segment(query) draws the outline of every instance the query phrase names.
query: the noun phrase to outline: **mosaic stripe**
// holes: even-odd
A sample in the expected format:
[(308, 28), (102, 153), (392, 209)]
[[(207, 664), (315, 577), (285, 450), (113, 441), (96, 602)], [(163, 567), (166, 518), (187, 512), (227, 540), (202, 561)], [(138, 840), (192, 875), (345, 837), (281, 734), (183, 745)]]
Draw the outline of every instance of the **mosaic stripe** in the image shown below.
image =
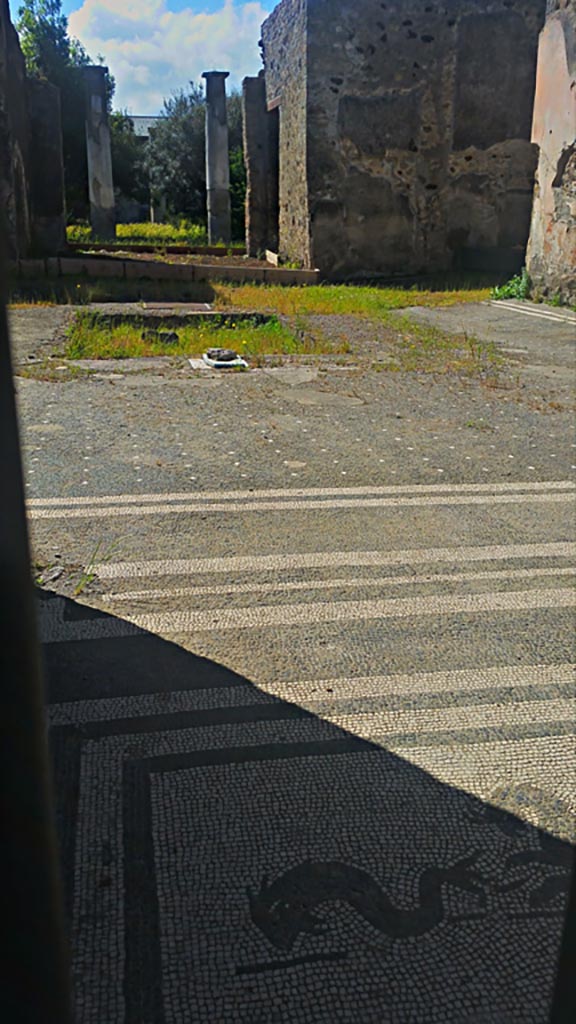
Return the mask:
[(576, 556), (576, 544), (572, 542), (556, 542), (556, 543), (479, 546), (466, 546), (447, 548), (419, 548), (389, 551), (316, 552), (246, 556), (242, 555), (220, 557), (154, 561), (140, 561), (97, 563), (94, 567), (99, 579), (119, 579), (225, 573), (284, 571), (301, 569), (370, 566), (429, 564), (444, 562), (452, 563), (557, 557), (566, 558)]
[(503, 493), (520, 491), (531, 492), (561, 490), (576, 490), (576, 483), (567, 479), (563, 481), (507, 482), (464, 484), (435, 484), (314, 488), (303, 489), (299, 488), (240, 490), (204, 492), (187, 492), (109, 495), (105, 496), (86, 496), (35, 498), (27, 499), (28, 508), (63, 506), (67, 508), (78, 506), (94, 506), (112, 504), (135, 504), (198, 501), (253, 500), (257, 498), (286, 498), (327, 497), (347, 495), (383, 495), (465, 493)]
[(363, 588), (411, 585), (443, 582), (454, 583), (502, 579), (528, 579), (567, 576), (574, 576), (574, 568), (561, 568), (557, 567), (463, 573), (376, 577), (333, 578), (328, 580), (318, 580), (296, 581), (281, 583), (266, 583), (222, 584), (218, 586), (203, 586), (184, 588), (144, 590), (108, 593), (103, 595), (103, 600), (113, 603), (137, 601), (141, 600), (156, 601), (168, 600), (174, 598), (224, 594), (265, 593), (282, 593), (295, 591), (328, 590), (335, 590), (347, 588)]
[(503, 704), (479, 704), (420, 710), (380, 710), (374, 714), (339, 715), (324, 711), (322, 717), (350, 733), (366, 739), (376, 736), (383, 737), (405, 733), (413, 733), (454, 732), (458, 730), (508, 728), (556, 721), (574, 723), (575, 708), (573, 698), (551, 700), (514, 702)]
[(261, 684), (267, 691), (279, 698), (297, 700), (300, 691), (319, 700), (326, 700), (328, 692), (331, 699), (364, 698), (377, 697), (383, 694), (411, 695), (476, 691), (486, 688), (536, 685), (543, 686), (559, 683), (574, 683), (576, 679), (576, 663), (562, 663), (557, 665), (511, 665), (424, 673), (342, 678)]
[(573, 325), (576, 323), (576, 317), (567, 313), (545, 310), (538, 310), (526, 307), (517, 303), (511, 301), (493, 300), (490, 304), (496, 307), (529, 316), (561, 323)]
[(315, 500), (308, 499), (275, 501), (248, 501), (238, 504), (230, 502), (166, 504), (94, 507), (41, 508), (31, 510), (31, 518), (41, 520), (68, 518), (100, 519), (118, 517), (191, 513), (228, 513), (305, 511), (322, 510), (374, 508), (397, 508), (455, 506), (530, 504), (554, 504), (574, 502), (574, 496), (571, 492), (561, 493), (528, 494), (524, 493), (473, 495), (435, 495), (380, 498), (346, 498)]
[(49, 714), (52, 725), (76, 724), (159, 715), (171, 715), (189, 711), (243, 706), (287, 700), (313, 712), (334, 710), (344, 700), (380, 700), (384, 702), (397, 697), (415, 700), (436, 696), (451, 704), (455, 699), (470, 700), (472, 695), (478, 698), (483, 694), (492, 695), (506, 689), (523, 687), (528, 694), (533, 686), (538, 689), (537, 701), (544, 700), (543, 692), (548, 687), (553, 695), (558, 687), (576, 685), (575, 664), (490, 667), (484, 669), (402, 675), (295, 682), (287, 684), (250, 684), (140, 695), (133, 697), (104, 698), (82, 701), (68, 701), (50, 705)]
[(538, 590), (447, 596), (442, 595), (369, 601), (317, 603), (277, 606), (259, 606), (237, 609), (225, 608), (206, 611), (188, 611), (158, 614), (126, 615), (127, 619), (142, 628), (152, 632), (177, 634), (203, 630), (218, 631), (243, 628), (262, 628), (279, 625), (313, 625), (318, 623), (433, 615), (477, 614), (496, 612), (516, 612), (552, 608), (576, 608), (576, 593), (566, 588)]

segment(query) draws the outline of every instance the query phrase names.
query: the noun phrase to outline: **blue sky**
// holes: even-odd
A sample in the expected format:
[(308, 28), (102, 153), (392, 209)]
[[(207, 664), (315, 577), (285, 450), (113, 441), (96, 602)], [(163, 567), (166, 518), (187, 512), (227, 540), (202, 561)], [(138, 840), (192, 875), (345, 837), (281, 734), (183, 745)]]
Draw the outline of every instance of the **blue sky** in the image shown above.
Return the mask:
[[(154, 114), (160, 111), (163, 98), (171, 95), (192, 80), (199, 80), (203, 70), (217, 69), (231, 71), (230, 86), (239, 86), (244, 75), (257, 74), (261, 66), (258, 44), (261, 23), (276, 5), (276, 0), (144, 0), (63, 0), (62, 7), (69, 20), (70, 34), (79, 38), (92, 57), (103, 56), (116, 80), (115, 106), (135, 114)], [(12, 16), (15, 21), (20, 0), (10, 0)]]

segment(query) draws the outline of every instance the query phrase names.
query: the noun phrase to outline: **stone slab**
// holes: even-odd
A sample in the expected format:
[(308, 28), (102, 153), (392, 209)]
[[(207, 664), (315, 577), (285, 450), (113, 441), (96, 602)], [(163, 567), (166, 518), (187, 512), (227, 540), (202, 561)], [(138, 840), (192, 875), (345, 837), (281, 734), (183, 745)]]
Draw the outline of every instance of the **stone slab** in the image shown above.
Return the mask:
[(263, 372), (279, 382), (291, 386), (295, 386), (312, 382), (317, 379), (319, 371), (312, 367), (287, 366), (279, 367), (265, 368)]

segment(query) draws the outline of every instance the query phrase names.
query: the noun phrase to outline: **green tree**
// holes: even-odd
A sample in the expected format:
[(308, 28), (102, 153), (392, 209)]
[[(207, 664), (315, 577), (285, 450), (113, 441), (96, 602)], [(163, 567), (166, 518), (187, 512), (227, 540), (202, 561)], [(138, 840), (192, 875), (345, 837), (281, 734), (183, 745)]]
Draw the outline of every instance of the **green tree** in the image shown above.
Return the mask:
[(230, 150), (230, 185), (231, 205), (232, 237), (234, 241), (244, 241), (245, 231), (245, 220), (246, 172), (242, 147), (238, 146)]
[(164, 100), (162, 118), (151, 131), (146, 160), (152, 195), (156, 203), (164, 196), (170, 215), (187, 217), (198, 223), (206, 223), (205, 132), (205, 105), (202, 90), (191, 82), (189, 92), (181, 90), (171, 98)]
[(41, 77), (48, 77), (48, 71), (56, 74), (71, 63), (71, 42), (68, 36), (68, 26), (67, 19), (62, 12), (60, 0), (25, 0), (19, 9), (17, 27), (28, 73)]
[(243, 150), (243, 133), (242, 110), (242, 97), (239, 91), (233, 90), (227, 98), (227, 116), (229, 136), (229, 146), (231, 152), (238, 149)]
[[(61, 0), (23, 0), (16, 25), (28, 73), (32, 76), (46, 79), (60, 89), (61, 101), (66, 196), (69, 218), (85, 217), (88, 208), (87, 189), (87, 166), (86, 161), (84, 88), (81, 69), (92, 62), (82, 44), (69, 36), (67, 17), (63, 14)], [(108, 102), (110, 108), (114, 89), (114, 79), (108, 75)]]
[[(184, 216), (198, 223), (206, 224), (205, 116), (205, 101), (203, 90), (191, 82), (189, 92), (183, 90), (164, 102), (163, 119), (152, 131), (146, 159), (152, 194), (156, 202), (164, 195), (170, 216), (177, 217)], [(229, 132), (232, 220), (233, 238), (242, 239), (244, 235), (244, 206), (246, 180), (243, 157), (241, 98), (239, 93), (232, 93), (227, 103)]]
[(246, 186), (246, 173), (243, 150), (242, 98), (240, 92), (232, 91), (228, 99), (227, 111), (229, 134), (230, 164), (230, 183), (232, 226), (232, 236), (235, 241), (243, 241), (245, 234), (245, 208)]
[(113, 172), (115, 191), (126, 198), (135, 200), (143, 204), (149, 202), (149, 187), (148, 176), (145, 164), (146, 156), (146, 140), (135, 135), (133, 122), (127, 112), (113, 112), (110, 117), (110, 126)]

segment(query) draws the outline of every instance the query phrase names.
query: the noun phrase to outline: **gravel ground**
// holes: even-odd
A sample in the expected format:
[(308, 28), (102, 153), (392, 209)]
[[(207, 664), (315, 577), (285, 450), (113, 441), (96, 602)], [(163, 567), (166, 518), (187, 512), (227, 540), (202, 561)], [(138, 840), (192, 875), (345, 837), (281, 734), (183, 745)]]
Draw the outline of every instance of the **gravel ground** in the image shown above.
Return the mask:
[[(566, 380), (552, 388), (548, 379), (536, 381), (527, 363), (508, 364), (496, 381), (371, 370), (386, 351), (391, 329), (353, 317), (310, 317), (311, 328), (336, 338), (347, 337), (354, 352), (347, 356), (292, 361), (286, 365), (231, 375), (215, 371), (193, 371), (184, 359), (79, 362), (86, 377), (52, 381), (17, 378), (25, 442), (26, 480), (30, 496), (244, 488), (405, 483), (459, 483), (505, 480), (569, 479), (576, 463), (572, 442), (572, 400)], [(37, 372), (31, 356), (42, 357), (61, 342), (62, 331), (73, 311), (56, 308), (17, 311), (12, 315), (16, 364), (27, 363), (26, 372)], [(69, 377), (64, 362), (54, 359), (51, 375)]]

